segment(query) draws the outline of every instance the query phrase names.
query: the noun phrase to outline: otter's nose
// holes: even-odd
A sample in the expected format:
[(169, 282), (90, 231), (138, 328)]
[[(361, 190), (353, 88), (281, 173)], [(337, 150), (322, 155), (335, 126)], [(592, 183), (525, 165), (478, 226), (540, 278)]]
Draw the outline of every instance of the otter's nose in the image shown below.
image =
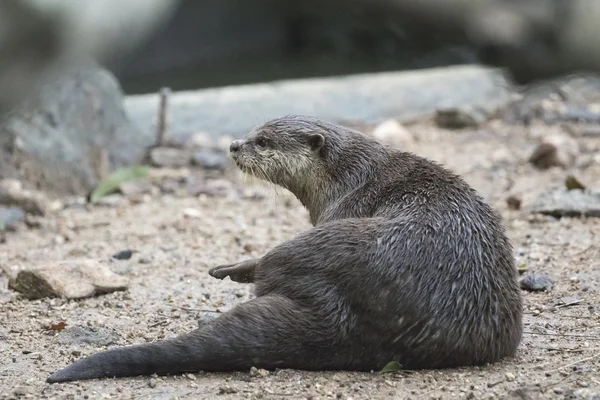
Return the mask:
[(230, 148), (230, 152), (234, 153), (239, 151), (241, 147), (241, 141), (237, 140), (235, 140), (231, 143)]

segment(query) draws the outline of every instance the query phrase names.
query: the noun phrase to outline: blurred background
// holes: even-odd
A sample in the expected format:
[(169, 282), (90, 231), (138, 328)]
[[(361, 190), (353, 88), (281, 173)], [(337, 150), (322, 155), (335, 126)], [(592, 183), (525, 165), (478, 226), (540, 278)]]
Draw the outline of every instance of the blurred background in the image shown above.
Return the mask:
[(9, 0), (0, 3), (0, 84), (3, 105), (16, 101), (42, 71), (59, 57), (87, 54), (97, 60), (115, 74), (127, 94), (154, 92), (161, 86), (168, 86), (175, 90), (194, 89), (281, 79), (422, 68), (460, 64), (483, 63), (506, 67), (517, 81), (524, 83), (560, 74), (583, 70), (596, 71), (600, 66), (600, 2), (591, 0), (307, 0), (301, 2), (286, 0), (89, 0), (85, 2), (50, 0)]

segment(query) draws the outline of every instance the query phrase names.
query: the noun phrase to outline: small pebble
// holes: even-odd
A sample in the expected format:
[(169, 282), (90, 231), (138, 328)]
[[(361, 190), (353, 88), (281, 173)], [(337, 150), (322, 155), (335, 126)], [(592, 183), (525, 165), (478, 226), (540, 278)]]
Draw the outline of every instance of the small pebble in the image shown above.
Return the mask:
[(577, 141), (567, 135), (559, 134), (553, 134), (544, 137), (543, 141), (535, 148), (529, 158), (529, 162), (536, 167), (540, 169), (547, 169), (553, 167), (569, 167), (573, 165), (579, 152)]
[(505, 375), (505, 377), (508, 382), (512, 382), (515, 381), (516, 378), (514, 374), (510, 372), (507, 372)]
[(151, 388), (155, 388), (157, 385), (157, 380), (155, 378), (151, 378), (148, 383), (148, 386)]
[(372, 132), (372, 136), (377, 140), (385, 144), (398, 148), (404, 148), (415, 140), (412, 133), (396, 120), (390, 119), (379, 124)]
[(131, 250), (122, 250), (112, 256), (112, 258), (119, 260), (126, 260), (130, 259), (133, 253), (133, 251)]
[(436, 111), (435, 120), (436, 124), (440, 127), (450, 129), (460, 129), (470, 127), (476, 127), (486, 122), (488, 118), (485, 111), (476, 107), (465, 106), (461, 107), (440, 109)]
[(189, 373), (185, 375), (189, 380), (195, 381), (197, 379), (195, 375), (190, 373)]
[(260, 376), (261, 377), (265, 377), (269, 375), (270, 373), (270, 372), (264, 369), (259, 369), (255, 367), (251, 367), (250, 371), (250, 375), (256, 377)]
[(124, 196), (120, 194), (112, 194), (103, 197), (97, 200), (94, 204), (98, 206), (107, 207), (117, 207), (123, 204), (125, 200)]
[(119, 185), (119, 190), (124, 196), (129, 197), (146, 194), (152, 193), (154, 187), (151, 180), (147, 178), (143, 179), (130, 180), (123, 182)]
[(218, 392), (220, 395), (225, 394), (233, 394), (237, 393), (237, 389), (234, 388), (229, 386), (222, 386), (220, 387), (219, 388), (219, 392)]
[(187, 208), (183, 210), (183, 213), (184, 217), (189, 218), (199, 218), (203, 215), (201, 211), (197, 209), (193, 208)]
[(509, 209), (514, 210), (519, 210), (521, 207), (522, 200), (518, 196), (512, 195), (506, 198), (506, 203)]
[(152, 258), (148, 256), (143, 256), (139, 258), (138, 262), (141, 264), (150, 264), (152, 262)]
[(525, 290), (532, 291), (548, 291), (552, 289), (554, 285), (554, 281), (548, 276), (544, 274), (530, 274), (525, 276), (521, 278), (520, 283), (520, 287)]

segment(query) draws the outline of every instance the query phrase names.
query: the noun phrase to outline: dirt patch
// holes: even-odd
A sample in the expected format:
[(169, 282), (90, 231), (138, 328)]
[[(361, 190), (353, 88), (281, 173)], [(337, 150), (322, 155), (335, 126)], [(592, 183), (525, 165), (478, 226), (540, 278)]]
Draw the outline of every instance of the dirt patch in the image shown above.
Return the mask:
[[(559, 167), (541, 172), (525, 162), (537, 142), (529, 136), (533, 128), (509, 127), (494, 121), (482, 129), (447, 131), (422, 123), (408, 127), (417, 137), (410, 150), (441, 162), (465, 177), (503, 216), (519, 265), (525, 264), (528, 273), (545, 273), (556, 283), (550, 292), (525, 293), (525, 334), (516, 358), (485, 367), (383, 374), (338, 372), (320, 373), (286, 370), (270, 373), (196, 374), (174, 377), (144, 377), (47, 385), (44, 378), (76, 359), (109, 347), (146, 342), (174, 336), (195, 328), (201, 320), (251, 298), (251, 286), (212, 279), (207, 272), (210, 267), (262, 255), (272, 247), (309, 227), (307, 211), (285, 190), (246, 184), (237, 173), (231, 177), (244, 193), (231, 191), (225, 197), (161, 195), (139, 204), (124, 203), (116, 207), (72, 207), (61, 212), (57, 217), (44, 220), (40, 228), (11, 233), (0, 247), (0, 263), (4, 267), (75, 258), (106, 258), (124, 249), (136, 250), (130, 259), (111, 261), (112, 270), (131, 278), (130, 290), (78, 301), (51, 299), (29, 301), (17, 298), (0, 305), (0, 397), (154, 399), (194, 398), (333, 399), (390, 399), (589, 398), (600, 394), (600, 219), (546, 217), (531, 214), (529, 209), (540, 192), (552, 186), (562, 186), (568, 172)], [(600, 138), (581, 138), (591, 162), (578, 164), (573, 171), (583, 183), (600, 183), (600, 162), (592, 160), (600, 147)], [(510, 211), (505, 200), (511, 193), (522, 198), (522, 209)], [(65, 321), (66, 327), (61, 331), (45, 329)]]

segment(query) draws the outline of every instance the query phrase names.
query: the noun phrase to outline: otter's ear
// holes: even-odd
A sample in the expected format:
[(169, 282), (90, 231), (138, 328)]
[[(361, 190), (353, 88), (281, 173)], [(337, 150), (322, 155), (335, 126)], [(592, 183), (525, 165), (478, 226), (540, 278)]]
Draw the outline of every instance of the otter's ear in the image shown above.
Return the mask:
[(320, 134), (316, 133), (314, 134), (310, 134), (308, 137), (308, 142), (311, 148), (311, 150), (315, 151), (315, 152), (320, 150), (324, 145), (325, 138)]

